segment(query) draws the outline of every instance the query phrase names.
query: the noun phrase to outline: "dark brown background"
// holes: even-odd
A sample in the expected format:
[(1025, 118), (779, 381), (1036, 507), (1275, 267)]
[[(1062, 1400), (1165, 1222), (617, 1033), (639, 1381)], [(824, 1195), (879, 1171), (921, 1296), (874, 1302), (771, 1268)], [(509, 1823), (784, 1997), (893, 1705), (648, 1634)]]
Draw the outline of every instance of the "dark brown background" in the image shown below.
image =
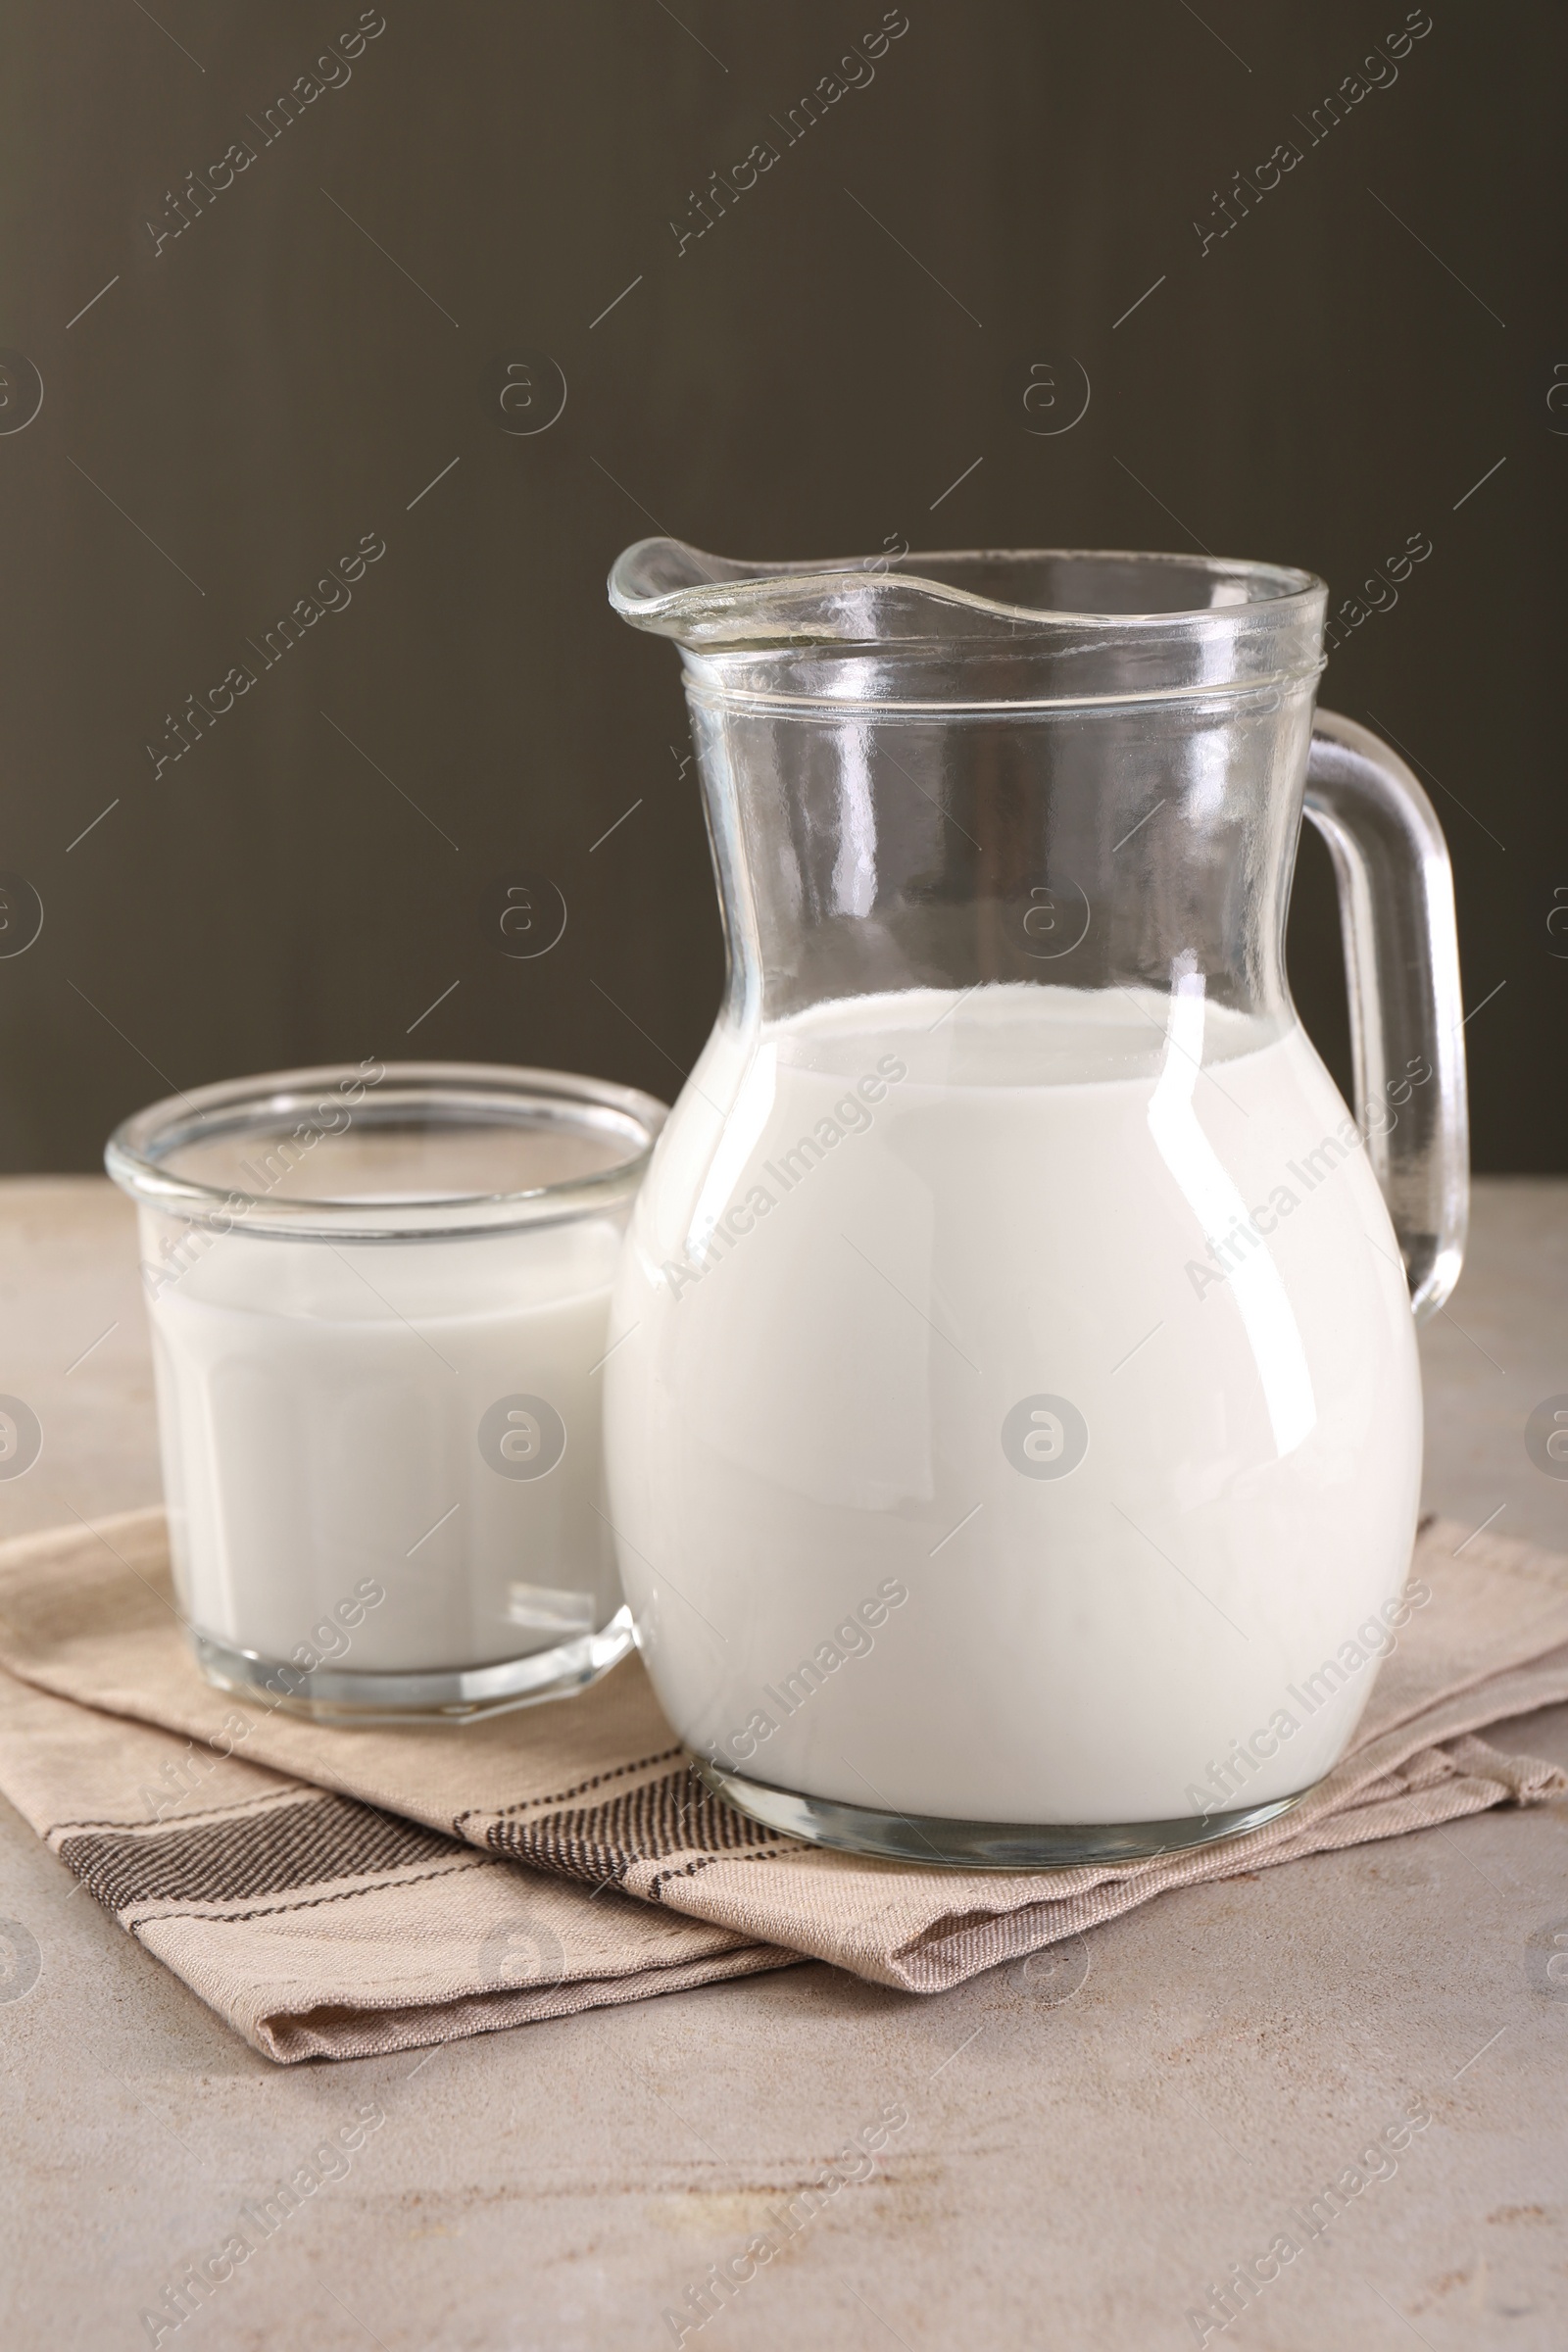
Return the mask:
[[(1316, 146), (1302, 121), (1406, 15), (1403, 5), (1057, 4), (907, 0), (908, 31), (793, 146), (773, 125), (883, 14), (880, 0), (761, 7), (705, 0), (385, 1), (386, 30), (269, 147), (250, 125), (360, 14), (354, 1), (11, 0), (0, 17), (7, 108), (0, 336), (42, 373), (42, 411), (0, 444), (7, 596), (2, 867), (27, 877), (47, 910), (37, 943), (0, 965), (1, 1166), (88, 1169), (115, 1120), (151, 1096), (240, 1071), (375, 1054), (564, 1063), (673, 1094), (716, 1009), (721, 949), (672, 651), (629, 634), (607, 611), (603, 575), (621, 545), (662, 527), (722, 552), (774, 557), (993, 543), (1194, 547), (1309, 565), (1344, 596), (1416, 531), (1434, 543), (1394, 611), (1367, 619), (1330, 664), (1324, 702), (1396, 734), (1426, 774), (1454, 852), (1466, 987), (1470, 1039), (1477, 1165), (1532, 1171), (1568, 1166), (1558, 1021), (1568, 979), (1568, 856), (1562, 816), (1562, 486), (1568, 452), (1568, 347), (1561, 315), (1563, 11), (1433, 0), (1431, 32)], [(145, 746), (368, 531), (388, 553), (193, 751), (156, 779)], [(1293, 922), (1293, 974), (1308, 1025), (1343, 1069), (1344, 993), (1326, 858), (1307, 840)], [(571, 910), (561, 946), (532, 963), (497, 953), (496, 893), (520, 870), (554, 876)], [(569, 388), (559, 421), (527, 438), (503, 430), (503, 363), (527, 349), (552, 354)], [(676, 250), (693, 191), (771, 136), (780, 161), (707, 235)], [(1200, 253), (1218, 191), (1293, 138), (1304, 159), (1251, 217)], [(243, 137), (259, 152), (249, 171), (155, 254), (171, 191)], [(1070, 372), (1087, 369), (1093, 401), (1071, 432), (1034, 436), (1022, 398), (1036, 363)]]

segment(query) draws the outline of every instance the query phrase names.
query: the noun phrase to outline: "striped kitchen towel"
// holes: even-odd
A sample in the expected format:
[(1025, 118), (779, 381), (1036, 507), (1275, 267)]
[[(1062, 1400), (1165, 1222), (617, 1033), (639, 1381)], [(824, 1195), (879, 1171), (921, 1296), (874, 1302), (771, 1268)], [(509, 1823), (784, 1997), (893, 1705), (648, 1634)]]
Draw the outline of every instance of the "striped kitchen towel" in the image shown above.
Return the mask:
[(1412, 1605), (1345, 1761), (1293, 1811), (1242, 1837), (1154, 1860), (1032, 1873), (971, 1873), (871, 1860), (804, 1845), (736, 1815), (699, 1783), (634, 1657), (576, 1697), (461, 1725), (334, 1729), (213, 1690), (193, 1665), (175, 1610), (161, 1510), (13, 1541), (0, 1556), (0, 1790), (118, 1920), (266, 2055), (280, 2061), (382, 2053), (817, 1958), (908, 1992), (931, 1992), (1076, 1935), (1161, 1892), (1563, 1791), (1561, 1771), (1489, 1746), (1480, 1729), (1568, 1697), (1568, 1559), (1437, 1522), (1424, 1528), (1412, 1566)]

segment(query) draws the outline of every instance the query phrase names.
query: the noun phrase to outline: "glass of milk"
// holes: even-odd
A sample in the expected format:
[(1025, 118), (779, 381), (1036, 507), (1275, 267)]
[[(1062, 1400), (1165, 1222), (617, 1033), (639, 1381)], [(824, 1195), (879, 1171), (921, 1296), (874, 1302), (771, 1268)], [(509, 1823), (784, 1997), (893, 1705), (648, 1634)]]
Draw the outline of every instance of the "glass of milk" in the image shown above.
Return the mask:
[[(759, 566), (653, 540), (627, 552), (611, 578), (617, 610), (680, 646), (730, 948), (729, 987), (715, 1029), (663, 1132), (633, 1212), (612, 1303), (606, 1398), (609, 1505), (645, 1658), (662, 1703), (714, 1789), (773, 1827), (831, 1845), (966, 1868), (1114, 1862), (1241, 1832), (1294, 1804), (1342, 1755), (1402, 1622), (1421, 1474), (1421, 1401), (1413, 1320), (1447, 1298), (1461, 1262), (1467, 1186), (1462, 1017), (1448, 863), (1438, 820), (1410, 770), (1364, 729), (1315, 710), (1327, 591), (1303, 571), (1176, 556), (983, 553)], [(1298, 1018), (1285, 974), (1284, 930), (1302, 808), (1329, 840), (1341, 887), (1355, 1052), (1353, 1105), (1345, 1102)]]
[(152, 1331), (164, 1477), (176, 1595), (208, 1679), (329, 1720), (476, 1716), (575, 1690), (623, 1656), (631, 1642), (602, 1488), (601, 1400), (612, 1276), (628, 1212), (665, 1110), (646, 1094), (566, 1073), (487, 1066), (370, 1061), (217, 1084), (156, 1104), (123, 1123), (106, 1149), (108, 1171), (138, 1203), (141, 1258)]

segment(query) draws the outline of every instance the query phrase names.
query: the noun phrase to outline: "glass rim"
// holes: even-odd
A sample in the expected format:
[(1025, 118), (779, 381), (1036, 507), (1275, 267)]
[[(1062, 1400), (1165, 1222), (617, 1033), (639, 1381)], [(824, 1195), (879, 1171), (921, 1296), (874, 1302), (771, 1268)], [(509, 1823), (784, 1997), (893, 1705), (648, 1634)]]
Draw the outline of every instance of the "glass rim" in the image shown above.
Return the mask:
[[(104, 1147), (107, 1174), (140, 1205), (220, 1232), (239, 1231), (263, 1238), (388, 1242), (506, 1232), (586, 1216), (614, 1205), (635, 1193), (668, 1112), (666, 1104), (636, 1088), (572, 1072), (520, 1065), (446, 1062), (385, 1062), (368, 1055), (364, 1062), (316, 1065), (226, 1080), (161, 1099), (121, 1121)], [(255, 1133), (298, 1148), (279, 1185), (317, 1142), (357, 1125), (391, 1125), (399, 1112), (438, 1104), (456, 1113), (453, 1124), (499, 1125), (552, 1123), (624, 1142), (627, 1153), (605, 1168), (514, 1192), (413, 1197), (393, 1200), (347, 1197), (322, 1199), (271, 1189), (258, 1193), (210, 1183), (169, 1169), (168, 1157), (196, 1141)], [(348, 1112), (342, 1123), (312, 1124), (333, 1107)]]

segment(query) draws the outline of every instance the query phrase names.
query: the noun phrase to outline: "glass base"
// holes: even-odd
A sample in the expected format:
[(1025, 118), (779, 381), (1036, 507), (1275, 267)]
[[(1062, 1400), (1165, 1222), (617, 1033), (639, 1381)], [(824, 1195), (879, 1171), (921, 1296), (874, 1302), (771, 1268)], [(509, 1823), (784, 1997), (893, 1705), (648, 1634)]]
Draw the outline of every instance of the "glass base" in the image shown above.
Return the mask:
[(788, 1836), (832, 1848), (902, 1862), (969, 1871), (1032, 1871), (1149, 1859), (1229, 1838), (1277, 1818), (1299, 1802), (1306, 1789), (1261, 1805), (1200, 1817), (1120, 1825), (1032, 1825), (904, 1815), (793, 1792), (743, 1778), (698, 1758), (694, 1767), (706, 1786), (741, 1812)]
[(464, 1670), (384, 1673), (318, 1670), (312, 1672), (232, 1647), (193, 1629), (190, 1638), (200, 1669), (211, 1684), (242, 1695), (263, 1693), (279, 1709), (314, 1720), (345, 1726), (397, 1722), (474, 1720), (571, 1694), (598, 1680), (635, 1645), (631, 1613), (624, 1604), (602, 1630), (520, 1658)]

